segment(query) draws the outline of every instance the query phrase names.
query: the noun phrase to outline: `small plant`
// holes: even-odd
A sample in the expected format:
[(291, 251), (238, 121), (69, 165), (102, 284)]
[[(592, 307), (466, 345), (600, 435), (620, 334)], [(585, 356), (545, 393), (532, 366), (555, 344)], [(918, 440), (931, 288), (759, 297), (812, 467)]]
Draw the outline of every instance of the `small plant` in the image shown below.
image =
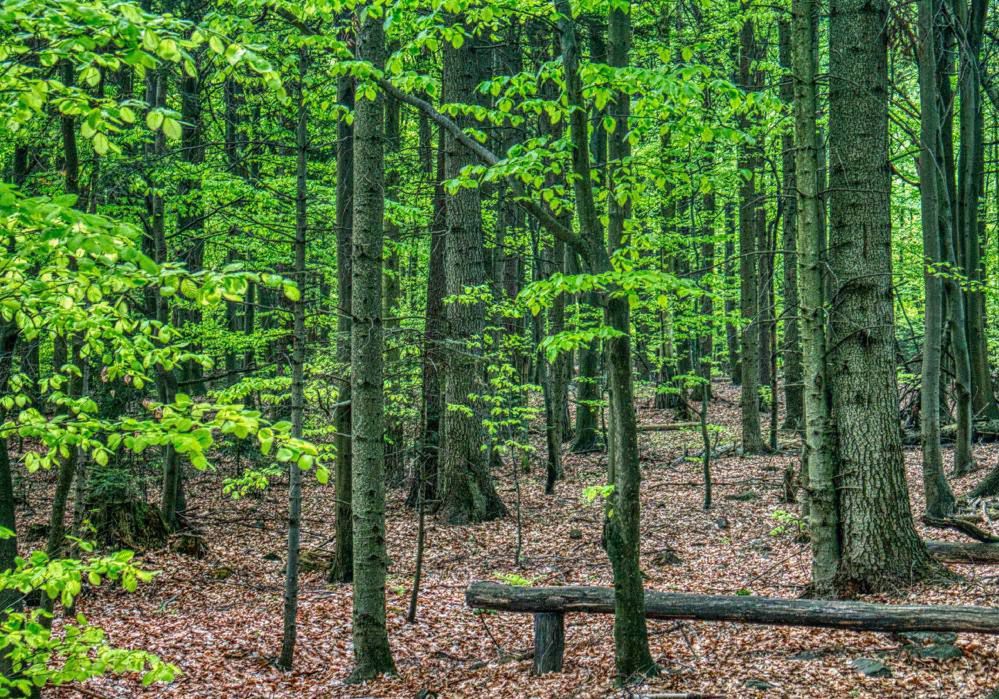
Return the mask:
[(774, 537), (779, 537), (790, 533), (797, 539), (806, 538), (808, 534), (807, 527), (807, 523), (799, 516), (784, 510), (776, 510), (771, 514), (771, 518), (779, 524), (770, 530), (770, 535)]
[(530, 579), (515, 573), (495, 573), (494, 577), (501, 582), (508, 585), (520, 587), (531, 587), (536, 581), (536, 579)]
[(588, 504), (593, 504), (597, 499), (606, 500), (610, 498), (614, 491), (614, 484), (596, 485), (585, 487), (583, 491), (583, 499)]

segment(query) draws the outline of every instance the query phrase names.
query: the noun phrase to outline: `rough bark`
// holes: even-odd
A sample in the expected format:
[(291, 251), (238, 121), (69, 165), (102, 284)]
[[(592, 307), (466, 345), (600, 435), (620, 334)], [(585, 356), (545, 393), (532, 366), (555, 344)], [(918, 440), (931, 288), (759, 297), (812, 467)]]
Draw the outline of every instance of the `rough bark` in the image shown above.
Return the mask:
[(902, 455), (895, 361), (888, 148), (887, 5), (884, 0), (834, 0), (830, 12), (830, 223), (828, 252), (832, 286), (828, 364), (839, 461), (840, 526), (841, 552), (839, 577), (844, 588), (884, 589), (925, 577), (934, 567), (913, 526)]
[[(505, 515), (506, 509), (496, 492), (482, 447), (480, 406), (470, 397), (482, 390), (483, 368), (480, 345), (485, 323), (483, 303), (462, 301), (447, 304), (448, 356), (445, 366), (445, 406), (441, 444), (441, 467), (439, 485), (440, 507), (448, 521), (454, 524), (488, 521)], [(446, 197), (447, 230), (446, 239), (446, 287), (448, 296), (456, 297), (464, 294), (466, 289), (480, 285), (485, 279), (485, 268), (480, 195), (478, 189), (462, 188)], [(447, 43), (444, 49), (443, 86), (445, 101), (462, 102), (475, 93), (477, 68), (472, 42), (466, 41), (459, 49)], [(458, 177), (462, 169), (475, 161), (473, 154), (449, 133), (445, 140), (445, 178), (452, 179)]]
[[(352, 302), (351, 355), (353, 536), (354, 540), (352, 628), (355, 660), (351, 681), (364, 681), (394, 670), (385, 622), (385, 582), (388, 562), (385, 544), (384, 420), (382, 304), (384, 185), (383, 99), (379, 91), (373, 98), (359, 100), (356, 107), (354, 142), (355, 175), (354, 180), (352, 258)], [(381, 18), (362, 12), (358, 42), (358, 56), (380, 70), (385, 62), (384, 31)]]
[[(999, 609), (967, 606), (897, 605), (851, 601), (788, 599), (750, 596), (718, 596), (648, 591), (646, 613), (648, 618), (661, 620), (686, 619), (771, 625), (799, 626), (893, 633), (918, 631), (969, 632), (999, 635)], [(540, 613), (610, 613), (614, 611), (614, 591), (608, 588), (587, 586), (525, 587), (477, 581), (467, 588), (465, 597), (468, 607), (509, 612)]]

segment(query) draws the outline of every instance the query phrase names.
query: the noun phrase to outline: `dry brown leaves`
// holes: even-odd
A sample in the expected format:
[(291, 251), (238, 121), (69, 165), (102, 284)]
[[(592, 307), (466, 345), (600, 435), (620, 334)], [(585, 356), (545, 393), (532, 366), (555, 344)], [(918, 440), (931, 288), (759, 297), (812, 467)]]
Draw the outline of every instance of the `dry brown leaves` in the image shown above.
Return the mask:
[[(901, 652), (901, 641), (888, 635), (816, 629), (709, 623), (650, 622), (651, 645), (664, 673), (659, 678), (624, 691), (613, 687), (612, 618), (589, 615), (568, 617), (565, 672), (540, 678), (530, 676), (530, 660), (521, 659), (532, 645), (530, 617), (474, 613), (463, 604), (467, 583), (514, 572), (539, 584), (610, 584), (610, 570), (600, 545), (601, 507), (582, 501), (583, 486), (602, 482), (604, 464), (601, 455), (565, 456), (567, 478), (553, 498), (542, 495), (540, 467), (523, 481), (524, 551), (520, 566), (514, 563), (515, 518), (481, 525), (449, 528), (429, 517), (425, 574), (417, 623), (404, 621), (413, 568), (416, 522), (399, 492), (389, 494), (388, 545), (391, 562), (388, 590), (388, 624), (398, 675), (358, 687), (343, 684), (351, 665), (351, 588), (327, 585), (319, 571), (302, 576), (297, 655), (294, 672), (283, 673), (270, 664), (280, 645), (282, 562), (263, 558), (269, 553), (283, 559), (284, 490), (278, 486), (261, 497), (231, 502), (220, 497), (218, 479), (207, 476), (193, 484), (191, 500), (201, 514), (210, 554), (200, 561), (162, 551), (146, 553), (142, 562), (162, 575), (133, 595), (103, 587), (86, 595), (79, 606), (116, 644), (149, 649), (181, 667), (184, 674), (172, 685), (144, 689), (135, 677), (89, 681), (83, 691), (89, 697), (413, 697), (425, 689), (441, 697), (574, 698), (694, 693), (739, 697), (984, 697), (999, 684), (999, 639), (968, 634), (957, 639), (965, 657), (946, 661), (918, 659)], [(700, 449), (697, 433), (645, 433), (640, 437), (644, 470), (643, 563), (649, 589), (731, 594), (743, 588), (757, 595), (798, 596), (808, 580), (808, 550), (788, 534), (774, 535), (773, 511), (798, 509), (780, 502), (782, 473), (795, 454), (745, 458), (731, 454), (714, 462), (715, 506), (709, 513), (701, 511), (700, 463), (681, 459), (685, 447), (692, 453)], [(929, 604), (996, 605), (996, 572), (988, 567), (954, 566), (964, 579), (950, 587), (917, 587), (894, 599)], [(333, 491), (310, 482), (306, 490), (304, 547), (332, 550)], [(733, 441), (738, 420), (737, 393), (720, 385), (710, 420), (727, 426), (721, 443)], [(858, 674), (848, 663), (858, 657), (878, 658), (893, 670), (891, 679), (873, 679)], [(906, 454), (914, 511), (922, 511), (918, 454), (914, 449)], [(976, 451), (983, 467), (996, 462), (999, 446), (982, 446)], [(673, 416), (642, 407), (641, 420), (666, 423)], [(975, 474), (955, 483), (958, 493), (972, 487)], [(672, 548), (681, 562), (669, 565), (660, 555)], [(931, 537), (961, 539), (956, 533), (932, 530)], [(771, 685), (765, 692), (746, 684), (754, 679)], [(508, 483), (500, 489), (511, 506), (514, 494)], [(78, 690), (63, 688), (52, 696), (76, 696)]]

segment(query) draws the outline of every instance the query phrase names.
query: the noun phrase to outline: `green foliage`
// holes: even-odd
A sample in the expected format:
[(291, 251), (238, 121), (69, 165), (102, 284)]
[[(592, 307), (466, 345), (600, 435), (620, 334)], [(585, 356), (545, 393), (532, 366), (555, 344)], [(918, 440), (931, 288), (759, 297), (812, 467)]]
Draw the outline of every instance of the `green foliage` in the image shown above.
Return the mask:
[(770, 532), (770, 536), (778, 537), (790, 534), (796, 538), (800, 538), (807, 535), (807, 523), (800, 517), (790, 512), (778, 509), (771, 513), (771, 519), (778, 523)]
[[(0, 655), (5, 656), (14, 673), (11, 677), (0, 677), (0, 696), (29, 696), (34, 688), (56, 686), (109, 674), (141, 673), (144, 685), (171, 681), (180, 672), (177, 668), (144, 651), (119, 648), (110, 645), (101, 629), (89, 624), (82, 613), (53, 631), (43, 620), (52, 614), (39, 609), (24, 611), (13, 608), (8, 610), (0, 624)], [(8, 601), (12, 592), (16, 598), (37, 590), (69, 609), (85, 586), (98, 586), (106, 582), (118, 584), (128, 592), (134, 592), (139, 582), (149, 582), (154, 574), (135, 566), (132, 551), (120, 551), (108, 556), (94, 556), (85, 560), (69, 559), (50, 559), (43, 551), (35, 551), (26, 559), (18, 558), (14, 569), (0, 573), (0, 592)], [(77, 542), (84, 551), (93, 549), (87, 542)]]

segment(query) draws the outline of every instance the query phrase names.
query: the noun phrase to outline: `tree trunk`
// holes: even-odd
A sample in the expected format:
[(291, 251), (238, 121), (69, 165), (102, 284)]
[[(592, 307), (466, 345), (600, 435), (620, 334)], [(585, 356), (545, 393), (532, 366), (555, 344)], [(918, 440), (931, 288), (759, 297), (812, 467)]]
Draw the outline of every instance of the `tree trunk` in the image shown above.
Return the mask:
[[(607, 360), (611, 418), (608, 439), (608, 458), (614, 492), (609, 499), (604, 529), (607, 549), (614, 575), (614, 614), (615, 661), (619, 680), (624, 681), (638, 674), (653, 674), (657, 670), (648, 645), (642, 575), (640, 568), (640, 489), (641, 481), (632, 380), (629, 305), (628, 299), (616, 293), (606, 300), (606, 324), (619, 332), (607, 342)], [(608, 243), (611, 254), (623, 245), (625, 220), (630, 216), (630, 200), (616, 195), (618, 179), (631, 152), (627, 139), (631, 100), (626, 92), (618, 90), (608, 112), (618, 126), (609, 136), (608, 161), (608, 181), (611, 185), (608, 198)], [(614, 68), (628, 67), (631, 40), (630, 3), (611, 6), (608, 17), (608, 62)], [(566, 71), (576, 70), (575, 61), (567, 61), (563, 56)]]
[(827, 372), (831, 379), (832, 413), (835, 417), (839, 467), (841, 541), (840, 578), (843, 587), (870, 590), (886, 589), (924, 577), (935, 567), (914, 528), (905, 480), (896, 378), (891, 266), (890, 186), (888, 153), (887, 6), (885, 0), (834, 0), (830, 12), (830, 224), (828, 253), (833, 285)]
[[(307, 206), (308, 146), (308, 114), (304, 93), (309, 59), (306, 48), (300, 48), (297, 99), (296, 150), (296, 203), (295, 234), (293, 246), (293, 278), (298, 287), (299, 298), (292, 301), (293, 331), (293, 348), (291, 358), (291, 436), (302, 440), (304, 420), (304, 371), (307, 339), (305, 325), (307, 286), (306, 250), (308, 229)], [(287, 549), (283, 611), (283, 641), (278, 665), (285, 670), (292, 670), (297, 631), (296, 617), (298, 597), (299, 549), (301, 520), (302, 470), (297, 462), (293, 461), (288, 464), (289, 482)]]
[[(354, 170), (353, 165), (353, 126), (342, 117), (337, 122), (337, 147), (336, 224), (337, 246), (337, 321), (336, 356), (338, 370), (344, 375), (336, 381), (339, 406), (334, 415), (334, 427), (335, 471), (334, 475), (335, 517), (335, 550), (329, 577), (331, 582), (350, 583), (353, 575), (353, 534), (351, 510), (352, 492), (351, 427), (351, 382), (350, 378), (352, 313), (351, 308), (352, 283), (351, 252), (352, 247)], [(354, 108), (354, 79), (349, 76), (340, 76), (337, 85), (339, 105), (349, 110)]]
[(795, 0), (792, 6), (792, 45), (795, 166), (797, 254), (799, 295), (799, 307), (793, 310), (800, 318), (801, 334), (804, 429), (803, 458), (807, 480), (808, 521), (812, 551), (812, 588), (819, 597), (834, 594), (840, 555), (838, 533), (838, 500), (835, 486), (836, 468), (825, 361), (826, 357), (825, 287), (823, 269), (823, 248), (818, 181), (818, 143), (816, 121), (816, 71), (817, 13), (814, 0)]
[[(440, 506), (448, 521), (454, 524), (489, 521), (505, 515), (506, 509), (496, 492), (485, 456), (482, 451), (481, 407), (471, 396), (482, 391), (483, 367), (480, 344), (485, 325), (484, 307), (481, 302), (453, 301), (446, 306), (449, 351), (445, 369), (445, 387), (446, 405), (441, 445)], [(485, 275), (480, 193), (476, 188), (463, 188), (447, 196), (446, 285), (448, 296), (456, 297), (483, 283)], [(459, 49), (447, 43), (444, 48), (443, 87), (445, 101), (460, 102), (475, 94), (477, 65), (472, 42), (466, 41)], [(475, 162), (473, 155), (450, 134), (446, 138), (445, 179), (457, 178), (464, 167)]]
[[(352, 278), (351, 387), (353, 438), (352, 444), (354, 571), (352, 628), (355, 660), (351, 681), (362, 682), (394, 670), (385, 621), (385, 584), (388, 560), (385, 546), (384, 417), (382, 306), (384, 188), (383, 99), (379, 90), (373, 97), (359, 100), (355, 110), (354, 154), (355, 170), (353, 203)], [(381, 18), (364, 12), (361, 17), (358, 44), (358, 59), (369, 62), (377, 69), (383, 69), (385, 60), (384, 32)]]
[(938, 102), (936, 46), (937, 34), (935, 26), (939, 0), (919, 0), (919, 54), (918, 58), (921, 114), (920, 188), (924, 253), (925, 326), (922, 356), (922, 378), (920, 398), (920, 411), (922, 446), (922, 469), (927, 515), (944, 517), (953, 511), (955, 500), (945, 476), (940, 441), (940, 392), (943, 324), (943, 287), (941, 279), (933, 270), (941, 264), (941, 229), (945, 223), (941, 217), (940, 197), (943, 192), (939, 156), (940, 132)]
[[(760, 306), (759, 252), (756, 248), (759, 203), (757, 199), (756, 178), (759, 167), (759, 157), (746, 151), (750, 146), (740, 146), (740, 170), (749, 170), (739, 189), (739, 262), (741, 327), (740, 332), (741, 439), (743, 452), (749, 454), (760, 453), (765, 450), (760, 427), (759, 364), (761, 323), (758, 315)], [(753, 22), (745, 20), (740, 31), (739, 79), (745, 90), (755, 90), (758, 70), (754, 70), (753, 62), (757, 59), (757, 47)], [(748, 123), (741, 116), (743, 129), (748, 129)]]
[[(386, 337), (386, 366), (390, 377), (399, 374), (400, 346), (402, 339), (398, 336), (400, 327), (401, 269), (399, 252), (400, 238), (399, 226), (391, 220), (386, 220), (385, 227), (386, 240), (383, 324)], [(385, 99), (385, 132), (386, 166), (385, 199), (397, 200), (402, 165), (399, 161), (401, 143), (400, 128), (400, 101), (390, 96)], [(386, 476), (388, 484), (397, 485), (404, 483), (405, 448), (403, 425), (398, 417), (386, 416)], [(393, 378), (387, 381), (386, 389), (390, 395), (401, 391)]]
[(446, 294), (446, 198), (444, 190), (444, 135), (442, 130), (438, 142), (436, 172), (428, 265), (423, 359), (422, 364), (422, 432), (417, 470), (407, 502), (413, 508), (436, 499), (440, 454), (440, 435), (444, 410), (441, 374), (445, 356), (443, 344), (446, 337), (446, 323), (444, 301)]
[(980, 286), (986, 279), (981, 244), (981, 227), (978, 212), (984, 185), (984, 115), (981, 78), (982, 64), (981, 58), (984, 27), (988, 4), (987, 0), (954, 1), (964, 35), (959, 44), (960, 56), (958, 86), (960, 101), (960, 131), (958, 165), (957, 234), (964, 244), (963, 271), (973, 286), (966, 291), (967, 334), (971, 366), (972, 405), (976, 418), (999, 419), (999, 408), (994, 395), (986, 333), (986, 316), (985, 295)]
[[(783, 384), (785, 400), (785, 413), (784, 428), (800, 431), (804, 425), (802, 352), (799, 328), (798, 268), (797, 253), (797, 190), (794, 137), (794, 130), (787, 130), (782, 137), (782, 159), (783, 181), (782, 185), (783, 225), (782, 236), (784, 309), (783, 314)], [(782, 102), (790, 112), (794, 101), (794, 74), (792, 66), (792, 27), (786, 20), (779, 24), (779, 50), (782, 73), (780, 93)]]

